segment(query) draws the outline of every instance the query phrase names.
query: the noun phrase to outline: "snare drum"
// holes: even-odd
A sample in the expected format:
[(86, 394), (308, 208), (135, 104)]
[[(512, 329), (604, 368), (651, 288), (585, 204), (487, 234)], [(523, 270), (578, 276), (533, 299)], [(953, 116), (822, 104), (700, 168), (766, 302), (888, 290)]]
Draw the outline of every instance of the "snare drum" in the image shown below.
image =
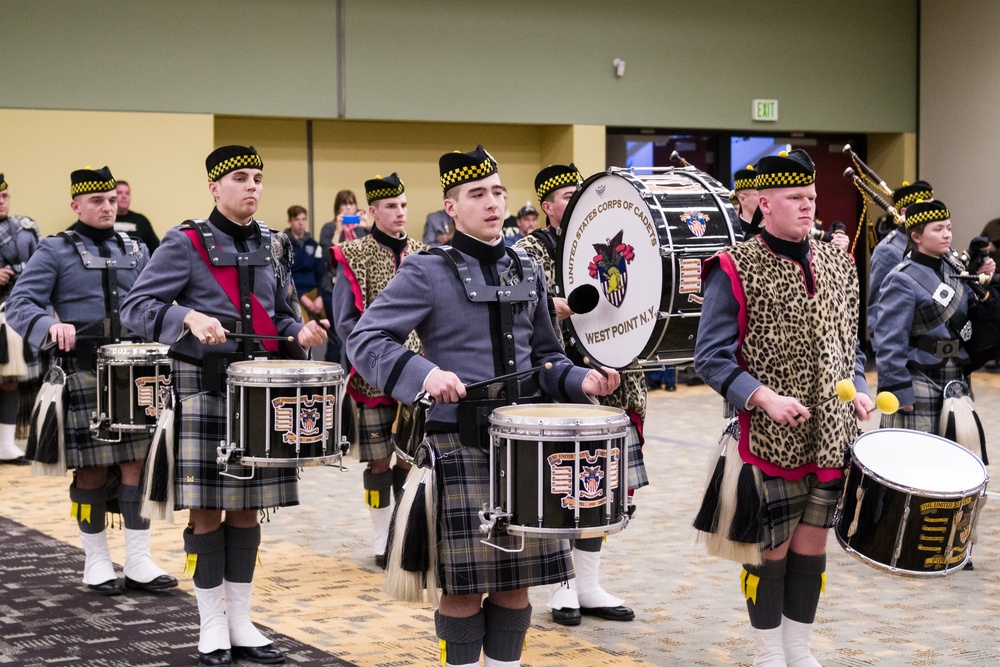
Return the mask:
[(861, 435), (852, 447), (853, 455), (842, 498), (835, 515), (835, 531), (838, 541), (851, 555), (876, 568), (907, 576), (943, 576), (962, 568), (971, 555), (971, 538), (989, 479), (986, 469), (978, 459), (961, 445), (934, 435), (902, 429), (879, 429)]
[(227, 444), (220, 449), (220, 462), (226, 462), (232, 453), (240, 456), (240, 465), (270, 467), (302, 467), (339, 461), (342, 454), (341, 409), (344, 393), (344, 371), (338, 363), (291, 360), (256, 360), (232, 363), (227, 370)]
[(497, 408), (490, 417), (490, 504), (494, 520), (507, 533), (524, 536), (583, 539), (617, 533), (627, 525), (627, 435), (629, 420), (622, 410), (598, 405), (532, 404)]
[(167, 345), (152, 343), (122, 343), (101, 346), (97, 352), (96, 384), (97, 388), (96, 410), (91, 426), (97, 440), (106, 441), (119, 441), (123, 432), (154, 431), (158, 417), (170, 395), (170, 364), (167, 354), (169, 349)]
[(597, 288), (600, 296), (597, 307), (587, 313), (569, 316), (572, 344), (598, 364), (619, 369), (691, 362), (703, 299), (701, 277), (702, 261), (742, 239), (737, 213), (728, 200), (729, 190), (710, 176), (693, 167), (644, 169), (642, 173), (613, 167), (586, 180), (567, 206), (559, 236), (557, 265), (559, 296), (566, 297), (583, 284)]

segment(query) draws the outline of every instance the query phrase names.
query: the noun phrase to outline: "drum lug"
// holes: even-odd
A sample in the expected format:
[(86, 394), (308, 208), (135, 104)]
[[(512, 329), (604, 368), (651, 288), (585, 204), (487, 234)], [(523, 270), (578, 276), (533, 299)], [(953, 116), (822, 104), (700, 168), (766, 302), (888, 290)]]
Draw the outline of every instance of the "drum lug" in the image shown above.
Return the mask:
[(484, 537), (480, 542), (485, 545), (506, 553), (519, 553), (524, 550), (525, 538), (524, 534), (519, 535), (519, 544), (517, 548), (512, 549), (501, 546), (495, 542), (489, 540), (507, 534), (507, 526), (512, 515), (502, 511), (499, 507), (492, 510), (486, 506), (478, 513), (481, 521), (480, 532)]

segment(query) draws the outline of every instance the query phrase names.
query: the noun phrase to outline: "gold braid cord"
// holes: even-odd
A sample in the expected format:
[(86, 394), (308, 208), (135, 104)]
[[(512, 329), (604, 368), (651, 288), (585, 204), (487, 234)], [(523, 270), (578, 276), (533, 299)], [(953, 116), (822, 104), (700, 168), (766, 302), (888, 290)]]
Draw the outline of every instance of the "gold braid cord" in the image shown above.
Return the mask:
[[(877, 242), (874, 226), (869, 216), (869, 205), (871, 201), (870, 197), (864, 190), (859, 187), (858, 189), (862, 196), (863, 205), (855, 235), (852, 241), (849, 253), (853, 256), (858, 241), (863, 230), (866, 230), (867, 234), (868, 249), (869, 253), (873, 250)], [(879, 184), (875, 183), (867, 176), (865, 171), (861, 166), (856, 156), (852, 153), (852, 161), (856, 174), (868, 185), (873, 189), (877, 191), (883, 190)], [(889, 196), (891, 200), (891, 192)]]

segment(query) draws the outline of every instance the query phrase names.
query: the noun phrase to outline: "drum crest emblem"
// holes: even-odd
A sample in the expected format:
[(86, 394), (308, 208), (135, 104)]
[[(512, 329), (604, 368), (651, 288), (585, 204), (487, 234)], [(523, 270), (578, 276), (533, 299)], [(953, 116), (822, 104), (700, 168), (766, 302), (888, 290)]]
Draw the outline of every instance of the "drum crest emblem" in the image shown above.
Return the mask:
[(560, 452), (552, 454), (547, 457), (550, 473), (550, 492), (555, 495), (562, 495), (560, 502), (561, 508), (574, 509), (578, 501), (581, 509), (600, 507), (614, 500), (614, 491), (617, 487), (619, 476), (620, 449), (616, 447), (609, 450), (602, 447), (593, 451), (581, 450), (579, 454), (579, 473), (574, 484), (574, 460), (577, 456), (572, 452)]
[(708, 214), (700, 211), (689, 211), (684, 213), (680, 217), (681, 221), (685, 223), (691, 232), (697, 237), (702, 237), (705, 233), (710, 219)]
[[(324, 420), (327, 424), (332, 424), (334, 397), (317, 395), (307, 396), (303, 395), (298, 400), (293, 396), (276, 398), (272, 400), (274, 411), (274, 431), (283, 432), (282, 439), (285, 444), (318, 442), (323, 439), (325, 429), (320, 428)], [(296, 411), (296, 403), (300, 404)]]
[(601, 481), (604, 476), (603, 470), (598, 466), (582, 466), (580, 475), (581, 489), (581, 497), (588, 499), (598, 498), (603, 495), (603, 489), (601, 486)]
[(634, 260), (634, 247), (623, 242), (623, 230), (621, 230), (606, 243), (597, 243), (593, 244), (596, 254), (588, 267), (590, 277), (600, 279), (603, 292), (608, 302), (617, 308), (623, 303), (626, 293), (628, 281), (627, 265)]
[(136, 402), (138, 407), (143, 409), (145, 416), (156, 417), (168, 402), (170, 387), (170, 376), (159, 375), (157, 376), (144, 376), (135, 379), (137, 394)]

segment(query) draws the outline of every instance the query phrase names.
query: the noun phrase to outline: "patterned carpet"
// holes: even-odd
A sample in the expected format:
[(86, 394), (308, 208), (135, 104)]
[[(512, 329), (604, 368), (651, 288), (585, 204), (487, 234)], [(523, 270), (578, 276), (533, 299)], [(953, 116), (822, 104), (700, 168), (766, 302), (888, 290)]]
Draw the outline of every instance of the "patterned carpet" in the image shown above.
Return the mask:
[[(117, 597), (102, 597), (89, 592), (78, 582), (83, 563), (82, 550), (7, 519), (0, 518), (0, 530), (4, 547), (0, 553), (0, 570), (3, 574), (0, 602), (0, 663), (28, 667), (59, 665), (85, 665), (89, 667), (158, 666), (191, 665), (197, 663), (198, 612), (192, 596), (182, 591), (160, 594), (132, 591)], [(265, 628), (286, 653), (289, 663), (330, 667), (355, 667), (350, 663)]]

